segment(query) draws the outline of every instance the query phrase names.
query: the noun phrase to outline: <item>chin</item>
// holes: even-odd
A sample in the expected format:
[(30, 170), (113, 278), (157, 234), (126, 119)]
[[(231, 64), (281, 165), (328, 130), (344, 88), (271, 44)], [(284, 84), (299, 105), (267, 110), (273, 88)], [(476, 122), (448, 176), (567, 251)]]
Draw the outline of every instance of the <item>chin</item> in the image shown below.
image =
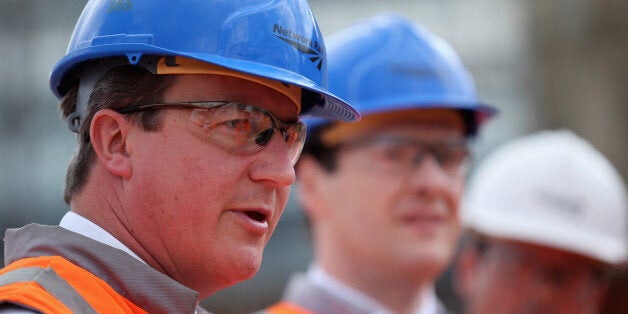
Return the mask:
[[(196, 282), (198, 288), (191, 287), (201, 293), (201, 298), (207, 297), (219, 291), (235, 285), (252, 277), (256, 274), (260, 267), (261, 263), (243, 263), (239, 261), (230, 264), (230, 266), (222, 267), (223, 271), (206, 276), (200, 276), (204, 278), (201, 282)], [(209, 282), (212, 286), (207, 286)]]
[(242, 281), (247, 280), (251, 278), (256, 275), (260, 268), (261, 264), (261, 261), (260, 263), (256, 263), (253, 265), (249, 265), (251, 266), (242, 269), (241, 272), (241, 276), (238, 281)]
[(261, 266), (262, 258), (261, 252), (258, 254), (243, 254), (236, 260), (232, 263), (229, 271), (230, 277), (233, 281), (232, 285), (242, 281), (247, 280), (254, 276), (259, 270)]
[(413, 264), (415, 268), (417, 264), (420, 265), (419, 269), (425, 270), (429, 269), (433, 271), (438, 272), (442, 271), (450, 262), (453, 258), (454, 250), (454, 246), (448, 247), (441, 244), (440, 246), (432, 246), (426, 245), (418, 250), (415, 251), (413, 255), (408, 256), (408, 264)]

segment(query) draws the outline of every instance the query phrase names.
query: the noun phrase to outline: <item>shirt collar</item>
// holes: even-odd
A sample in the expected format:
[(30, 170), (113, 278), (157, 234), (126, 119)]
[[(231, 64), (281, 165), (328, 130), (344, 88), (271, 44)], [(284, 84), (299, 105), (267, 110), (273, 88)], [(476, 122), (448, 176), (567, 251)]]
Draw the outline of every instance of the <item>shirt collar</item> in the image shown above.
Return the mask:
[(313, 265), (309, 269), (307, 273), (308, 278), (315, 284), (326, 289), (338, 297), (367, 312), (377, 314), (392, 314), (393, 312), (377, 301), (356, 289), (340, 281), (333, 277), (323, 269), (317, 265)]
[(60, 221), (59, 226), (70, 231), (77, 233), (92, 239), (123, 251), (140, 261), (146, 264), (141, 258), (107, 231), (84, 217), (72, 211), (68, 211)]
[[(380, 314), (392, 314), (394, 312), (376, 300), (356, 289), (342, 282), (335, 278), (318, 265), (314, 264), (309, 267), (307, 274), (308, 278), (315, 284), (324, 288), (340, 298), (369, 313)], [(422, 298), (420, 307), (413, 312), (416, 314), (430, 314), (437, 313), (438, 303), (433, 287), (428, 289)]]

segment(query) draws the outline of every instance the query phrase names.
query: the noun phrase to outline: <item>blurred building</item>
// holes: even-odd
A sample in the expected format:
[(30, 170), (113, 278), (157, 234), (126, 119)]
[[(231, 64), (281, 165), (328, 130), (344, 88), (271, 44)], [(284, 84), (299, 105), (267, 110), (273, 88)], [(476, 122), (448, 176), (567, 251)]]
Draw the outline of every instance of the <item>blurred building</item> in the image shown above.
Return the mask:
[[(628, 135), (628, 18), (628, 2), (619, 0), (559, 0), (555, 1), (487, 0), (414, 0), (309, 0), (325, 37), (359, 20), (384, 11), (397, 11), (426, 26), (449, 42), (457, 51), (474, 76), (481, 98), (499, 108), (501, 112), (488, 126), (475, 146), (477, 159), (494, 146), (515, 136), (542, 128), (568, 127), (591, 142), (611, 160), (626, 179), (628, 175), (628, 146), (624, 137)], [(56, 224), (67, 209), (62, 199), (65, 169), (75, 147), (75, 135), (68, 131), (57, 110), (57, 101), (48, 88), (48, 74), (52, 66), (64, 53), (74, 24), (86, 0), (0, 0), (0, 217), (0, 231), (32, 222)], [(217, 313), (244, 313), (270, 304), (277, 300), (290, 271), (306, 269), (311, 257), (307, 230), (294, 195), (266, 252), (261, 271), (255, 278), (218, 293), (203, 302), (206, 308)], [(437, 291), (453, 310), (457, 309), (457, 302), (445, 274)], [(626, 295), (627, 280), (625, 275), (616, 280), (618, 295)]]

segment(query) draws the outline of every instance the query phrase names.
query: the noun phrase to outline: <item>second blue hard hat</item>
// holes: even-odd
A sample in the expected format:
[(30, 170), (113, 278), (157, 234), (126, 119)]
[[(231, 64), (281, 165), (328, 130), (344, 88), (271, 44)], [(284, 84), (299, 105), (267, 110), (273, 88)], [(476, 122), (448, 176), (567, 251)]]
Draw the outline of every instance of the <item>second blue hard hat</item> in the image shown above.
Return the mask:
[[(327, 41), (329, 64), (329, 85), (332, 92), (352, 105), (364, 116), (376, 113), (419, 108), (448, 108), (461, 110), (466, 123), (467, 135), (474, 136), (479, 128), (496, 110), (480, 102), (471, 76), (452, 47), (442, 39), (423, 26), (413, 23), (403, 16), (395, 13), (384, 13), (351, 26), (330, 37)], [(321, 119), (308, 119), (308, 127), (313, 129), (333, 121)]]

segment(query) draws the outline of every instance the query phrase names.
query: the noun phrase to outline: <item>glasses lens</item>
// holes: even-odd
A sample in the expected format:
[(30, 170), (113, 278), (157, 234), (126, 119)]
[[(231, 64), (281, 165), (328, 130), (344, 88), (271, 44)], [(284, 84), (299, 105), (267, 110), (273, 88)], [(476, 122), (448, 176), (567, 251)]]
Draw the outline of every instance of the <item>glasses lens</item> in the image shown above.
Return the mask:
[(463, 166), (469, 155), (469, 151), (467, 145), (462, 141), (452, 141), (433, 145), (430, 149), (433, 155), (439, 164), (445, 169), (454, 170), (459, 168)]
[(273, 128), (272, 121), (262, 113), (256, 112), (250, 108), (241, 108), (236, 104), (209, 109), (194, 109), (191, 114), (190, 118), (196, 131), (207, 139), (220, 144), (227, 149), (242, 153), (258, 151), (262, 147), (256, 143), (257, 136), (263, 131)]
[(295, 164), (300, 156), (302, 150), (304, 145), (306, 134), (306, 125), (302, 122), (298, 122), (291, 125), (288, 129), (282, 130), (282, 134), (289, 148), (290, 152), (290, 158), (293, 165)]
[(272, 138), (272, 137), (274, 134), (274, 129), (272, 128), (261, 132), (262, 133), (257, 134), (257, 136), (255, 140), (256, 144), (260, 145), (262, 147), (268, 144)]
[(283, 122), (264, 109), (250, 105), (234, 103), (228, 103), (222, 106), (206, 109), (197, 108), (192, 111), (190, 119), (196, 132), (203, 135), (207, 139), (212, 141), (231, 151), (245, 154), (259, 151), (269, 143), (274, 135), (279, 130), (288, 147), (290, 160), (294, 164), (299, 157), (305, 138), (305, 126), (302, 122), (290, 123)]
[(462, 168), (468, 156), (468, 150), (465, 140), (438, 141), (431, 143), (416, 139), (399, 135), (387, 134), (381, 134), (376, 136), (371, 136), (344, 143), (343, 146), (350, 148), (362, 147), (368, 149), (371, 153), (376, 161), (390, 171), (406, 172), (420, 165), (427, 156), (431, 156), (444, 171), (454, 173)]

